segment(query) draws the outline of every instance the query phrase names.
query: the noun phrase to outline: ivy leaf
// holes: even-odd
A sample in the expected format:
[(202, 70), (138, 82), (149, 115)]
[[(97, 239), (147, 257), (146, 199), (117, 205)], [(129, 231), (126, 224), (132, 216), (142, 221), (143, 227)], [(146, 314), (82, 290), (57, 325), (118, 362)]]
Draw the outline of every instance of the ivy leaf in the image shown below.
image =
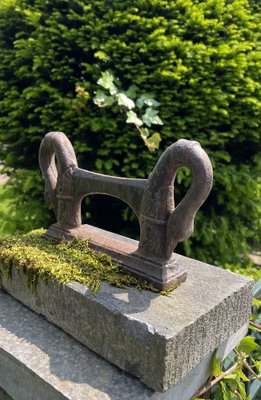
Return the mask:
[(109, 89), (112, 84), (113, 84), (114, 80), (114, 75), (107, 70), (107, 71), (101, 73), (102, 76), (101, 76), (97, 82), (99, 85), (107, 89)]
[(214, 355), (213, 359), (213, 363), (212, 368), (214, 378), (215, 377), (219, 376), (222, 372), (221, 370), (221, 366), (222, 358), (216, 358)]
[(237, 347), (237, 350), (246, 354), (249, 355), (251, 351), (256, 350), (260, 347), (257, 345), (259, 344), (255, 343), (255, 338), (250, 336), (247, 336), (243, 338)]
[(115, 95), (116, 94), (118, 90), (114, 83), (114, 81), (115, 79), (113, 74), (108, 71), (106, 71), (101, 73), (101, 75), (102, 75), (97, 82), (99, 85), (106, 89), (108, 89), (111, 95)]
[(148, 107), (150, 108), (147, 108), (145, 113), (142, 117), (143, 122), (149, 127), (151, 127), (152, 124), (163, 125), (163, 123), (159, 116), (157, 115), (158, 113), (158, 111), (153, 109), (154, 108)]
[(135, 85), (131, 85), (126, 92), (126, 94), (129, 98), (134, 99), (136, 98), (137, 94), (138, 87)]
[(242, 380), (246, 382), (249, 381), (249, 378), (246, 376), (242, 370), (242, 366), (241, 366), (236, 370), (238, 375)]
[(143, 124), (142, 120), (138, 118), (137, 114), (133, 111), (129, 111), (126, 113), (128, 118), (127, 118), (126, 122), (129, 123), (134, 124), (138, 126), (142, 126)]
[(242, 400), (246, 400), (247, 398), (246, 394), (245, 385), (243, 382), (238, 382), (238, 386), (239, 392), (242, 398)]
[(255, 361), (254, 364), (258, 372), (258, 375), (261, 375), (261, 361)]
[(130, 110), (135, 107), (135, 102), (134, 104), (133, 100), (126, 96), (126, 94), (122, 93), (120, 93), (116, 95), (118, 103), (119, 106), (123, 106)]
[(159, 143), (160, 145), (161, 138), (159, 133), (154, 133), (149, 137), (143, 134), (141, 134), (141, 136), (143, 139), (146, 146), (148, 147), (149, 151), (153, 152), (154, 151), (159, 148)]
[(256, 298), (253, 298), (252, 305), (255, 306), (261, 307), (261, 300)]
[(222, 391), (223, 396), (223, 400), (231, 400), (231, 394), (224, 382), (221, 381), (220, 383)]
[(257, 315), (253, 314), (251, 314), (249, 319), (251, 320), (249, 321), (253, 321), (257, 319), (258, 318)]
[(160, 105), (160, 103), (153, 98), (151, 94), (144, 94), (140, 97), (139, 97), (136, 103), (137, 107), (141, 108), (145, 105), (152, 107), (152, 106), (156, 107)]
[(103, 91), (99, 90), (96, 93), (95, 97), (93, 99), (94, 104), (95, 104), (100, 107), (104, 107), (112, 105), (115, 101), (113, 97), (111, 96), (107, 96)]

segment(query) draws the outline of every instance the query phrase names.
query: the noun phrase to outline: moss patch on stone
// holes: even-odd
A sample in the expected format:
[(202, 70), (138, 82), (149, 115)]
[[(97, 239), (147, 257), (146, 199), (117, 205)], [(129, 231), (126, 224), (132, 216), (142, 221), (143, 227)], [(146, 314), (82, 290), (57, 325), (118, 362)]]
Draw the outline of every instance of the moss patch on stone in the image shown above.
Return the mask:
[(170, 292), (174, 287), (167, 291), (161, 292), (152, 284), (144, 280), (138, 278), (126, 272), (121, 266), (114, 263), (108, 255), (98, 253), (89, 248), (88, 244), (88, 240), (81, 240), (75, 239), (69, 242), (63, 242), (57, 243), (43, 237), (45, 229), (38, 229), (27, 234), (6, 238), (0, 240), (0, 263), (3, 272), (11, 277), (12, 267), (22, 270), (27, 276), (28, 280), (28, 284), (32, 289), (36, 287), (38, 278), (41, 278), (47, 283), (51, 281), (56, 281), (65, 284), (71, 281), (75, 281), (89, 286), (92, 292), (96, 293), (99, 289), (101, 282), (105, 281), (112, 285), (122, 288), (132, 286), (141, 289), (145, 289), (164, 294)]

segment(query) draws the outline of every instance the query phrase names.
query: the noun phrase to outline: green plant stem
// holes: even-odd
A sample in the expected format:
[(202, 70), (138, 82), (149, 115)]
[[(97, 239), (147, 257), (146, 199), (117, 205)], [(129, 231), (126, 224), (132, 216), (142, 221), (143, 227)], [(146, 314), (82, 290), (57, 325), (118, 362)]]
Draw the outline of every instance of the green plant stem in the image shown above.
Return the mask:
[(193, 397), (199, 397), (206, 393), (209, 390), (216, 384), (222, 380), (223, 378), (236, 370), (239, 364), (237, 361), (234, 365), (210, 382), (202, 387), (195, 393)]

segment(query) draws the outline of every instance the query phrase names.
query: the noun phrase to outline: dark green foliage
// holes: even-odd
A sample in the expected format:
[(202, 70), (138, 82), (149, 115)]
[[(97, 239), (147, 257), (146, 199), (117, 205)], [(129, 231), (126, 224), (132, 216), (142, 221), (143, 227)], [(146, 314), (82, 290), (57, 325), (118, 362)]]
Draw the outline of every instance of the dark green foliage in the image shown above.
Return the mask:
[(0, 185), (0, 197), (1, 201), (0, 214), (0, 237), (14, 234), (17, 232), (29, 231), (32, 227), (45, 225), (52, 222), (51, 212), (47, 205), (43, 200), (42, 187), (42, 179), (38, 170), (34, 171), (22, 169), (13, 172), (12, 177), (6, 185)]
[[(260, 138), (260, 52), (257, 45), (260, 34), (260, 8), (254, 0), (121, 0), (117, 1), (95, 0), (88, 2), (81, 0), (16, 0), (5, 0), (0, 7), (0, 140), (2, 144), (0, 157), (10, 168), (37, 169), (37, 154), (40, 142), (45, 133), (52, 130), (63, 130), (73, 142), (80, 166), (105, 173), (128, 176), (147, 177), (160, 154), (167, 146), (181, 137), (199, 141), (212, 159), (215, 179), (213, 191), (197, 217), (195, 233), (192, 239), (182, 244), (178, 250), (211, 263), (234, 263), (241, 260), (248, 251), (247, 240), (256, 229), (257, 213), (257, 149)], [(160, 115), (165, 125), (161, 127), (162, 142), (159, 150), (150, 155), (135, 130), (125, 123), (117, 108), (99, 109), (86, 97), (83, 103), (75, 89), (78, 84), (93, 97), (101, 71), (110, 70), (121, 80), (124, 90), (134, 83), (143, 93), (152, 92), (155, 99), (161, 103)], [(177, 197), (182, 198), (189, 184), (189, 178), (183, 169), (178, 177), (181, 183), (177, 190)], [(16, 203), (26, 200), (21, 192)], [(25, 194), (30, 205), (30, 190)], [(34, 198), (42, 196), (39, 188)], [(46, 215), (42, 203), (38, 208)]]

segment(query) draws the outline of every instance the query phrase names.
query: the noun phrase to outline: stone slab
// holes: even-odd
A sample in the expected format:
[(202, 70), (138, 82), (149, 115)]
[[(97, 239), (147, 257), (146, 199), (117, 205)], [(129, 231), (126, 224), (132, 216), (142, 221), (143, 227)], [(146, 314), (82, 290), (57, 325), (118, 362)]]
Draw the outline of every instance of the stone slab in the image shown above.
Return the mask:
[[(206, 380), (209, 375), (212, 356), (212, 352), (179, 383), (164, 393), (158, 393), (154, 392), (143, 384), (136, 378), (124, 372), (88, 349), (64, 332), (50, 323), (44, 318), (36, 314), (4, 292), (0, 291), (0, 388), (0, 400), (135, 400), (189, 400), (196, 391)], [(223, 357), (229, 353), (235, 345), (245, 334), (247, 330), (247, 324), (217, 349), (217, 357)]]
[[(95, 297), (86, 286), (73, 282), (62, 288), (57, 284), (49, 284), (39, 281), (36, 293), (27, 289), (26, 276), (13, 270), (12, 280), (2, 277), (2, 285), (5, 290), (33, 310), (42, 315), (89, 348), (127, 372), (136, 376), (144, 383), (155, 391), (165, 391), (177, 384), (202, 361), (232, 335), (242, 328), (248, 321), (251, 305), (253, 280), (176, 254), (177, 261), (188, 271), (188, 279), (168, 296), (164, 296), (146, 291), (139, 291), (133, 288), (119, 289), (104, 283)], [(121, 240), (126, 240), (122, 237), (111, 234)]]

